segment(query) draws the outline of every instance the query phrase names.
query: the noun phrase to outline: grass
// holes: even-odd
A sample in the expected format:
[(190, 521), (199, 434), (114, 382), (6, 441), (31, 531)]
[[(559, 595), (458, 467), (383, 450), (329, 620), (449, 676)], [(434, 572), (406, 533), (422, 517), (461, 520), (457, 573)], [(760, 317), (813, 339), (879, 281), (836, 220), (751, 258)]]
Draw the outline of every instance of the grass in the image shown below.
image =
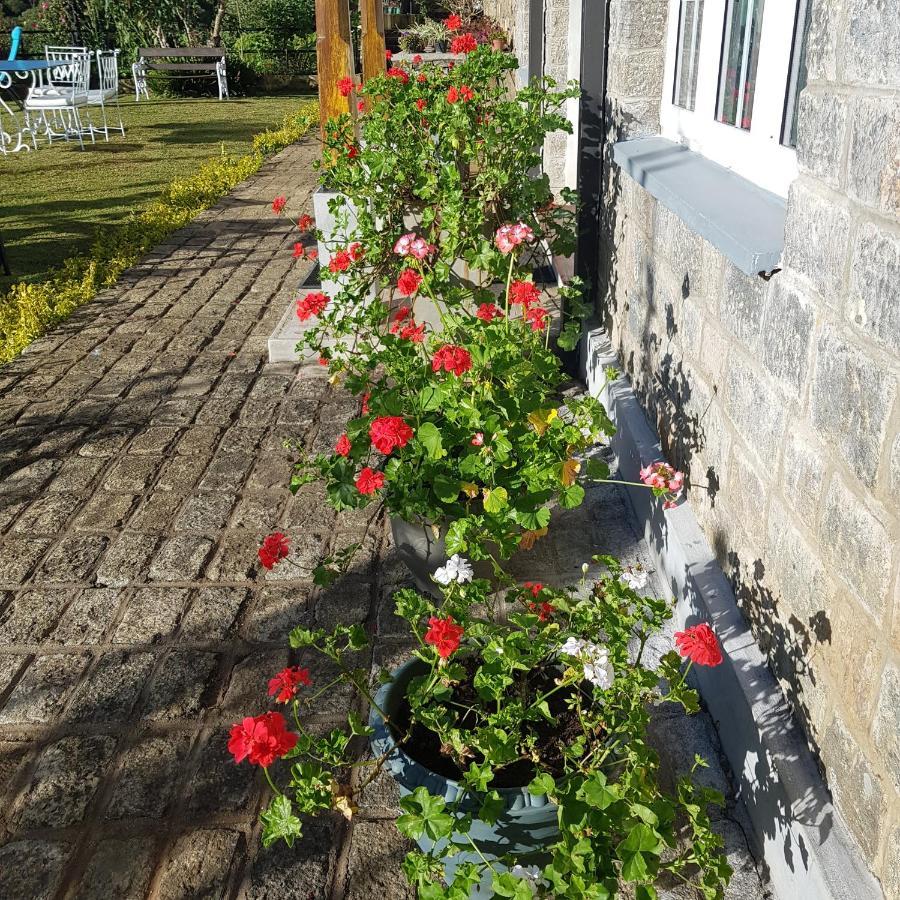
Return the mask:
[[(12, 279), (0, 276), (0, 294), (14, 283), (39, 281), (64, 258), (89, 251), (98, 228), (123, 224), (134, 209), (155, 200), (174, 178), (192, 175), (204, 161), (229, 153), (244, 154), (251, 149), (253, 135), (277, 124), (299, 108), (300, 95), (283, 95), (228, 100), (153, 98), (136, 104), (132, 98), (122, 97), (122, 117), (127, 133), (112, 132), (108, 144), (100, 136), (82, 152), (75, 143), (40, 141), (37, 150), (0, 157), (0, 231), (13, 273)], [(96, 125), (99, 110), (92, 110)]]

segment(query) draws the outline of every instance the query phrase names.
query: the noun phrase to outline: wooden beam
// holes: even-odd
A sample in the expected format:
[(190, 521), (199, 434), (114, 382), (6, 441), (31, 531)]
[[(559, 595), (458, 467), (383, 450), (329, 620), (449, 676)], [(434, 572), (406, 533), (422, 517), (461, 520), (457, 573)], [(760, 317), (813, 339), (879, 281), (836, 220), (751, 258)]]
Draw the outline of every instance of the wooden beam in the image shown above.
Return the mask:
[(323, 136), (326, 122), (339, 114), (350, 112), (350, 100), (341, 95), (337, 85), (341, 78), (353, 76), (353, 61), (348, 0), (316, 0), (315, 5), (317, 39), (316, 44), (320, 119)]
[(372, 77), (384, 73), (386, 65), (384, 27), (383, 0), (360, 0), (361, 26), (361, 47), (363, 80), (367, 80)]

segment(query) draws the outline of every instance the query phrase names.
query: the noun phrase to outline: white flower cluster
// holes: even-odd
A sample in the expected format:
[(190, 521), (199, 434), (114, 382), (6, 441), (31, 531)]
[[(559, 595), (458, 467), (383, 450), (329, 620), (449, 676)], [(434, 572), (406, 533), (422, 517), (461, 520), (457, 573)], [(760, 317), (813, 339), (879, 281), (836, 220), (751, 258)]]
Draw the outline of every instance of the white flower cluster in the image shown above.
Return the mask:
[(472, 581), (474, 575), (474, 571), (470, 563), (465, 559), (456, 554), (450, 557), (445, 565), (437, 569), (432, 576), (435, 581), (441, 585), (446, 586), (453, 582), (464, 583)]
[(511, 869), (509, 873), (518, 878), (524, 879), (531, 889), (533, 895), (537, 894), (537, 887), (543, 883), (543, 875), (542, 870), (538, 867), (533, 865), (529, 866), (523, 866), (516, 864)]
[(628, 569), (621, 574), (619, 580), (628, 587), (635, 591), (639, 591), (646, 587), (648, 580), (648, 573), (642, 570), (638, 570)]
[(560, 649), (560, 653), (577, 658), (582, 665), (585, 679), (595, 685), (604, 689), (610, 687), (614, 679), (614, 671), (609, 661), (607, 648), (603, 645), (598, 644), (579, 638), (569, 637)]

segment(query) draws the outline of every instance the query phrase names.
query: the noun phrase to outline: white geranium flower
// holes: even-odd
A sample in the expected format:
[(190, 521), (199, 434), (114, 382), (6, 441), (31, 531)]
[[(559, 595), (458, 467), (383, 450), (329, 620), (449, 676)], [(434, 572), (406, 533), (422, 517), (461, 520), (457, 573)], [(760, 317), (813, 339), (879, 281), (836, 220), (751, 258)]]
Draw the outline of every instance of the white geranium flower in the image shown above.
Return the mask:
[(542, 882), (543, 876), (541, 869), (536, 866), (522, 866), (517, 864), (513, 866), (510, 872), (513, 876), (525, 880), (531, 889), (533, 895), (536, 894), (538, 885)]
[(569, 637), (560, 649), (560, 652), (567, 655), (579, 657), (581, 654), (587, 642), (582, 639), (573, 637)]
[(432, 576), (435, 581), (444, 586), (448, 585), (452, 582), (464, 583), (472, 581), (474, 574), (474, 570), (468, 561), (457, 554), (450, 557), (445, 565), (437, 569)]
[(579, 638), (569, 637), (560, 649), (561, 653), (578, 658), (583, 667), (584, 678), (593, 684), (605, 689), (612, 685), (614, 673), (609, 661), (607, 647)]
[(620, 581), (628, 587), (635, 591), (639, 591), (646, 587), (648, 580), (648, 575), (645, 571), (639, 570), (637, 571), (629, 569), (624, 572), (620, 575)]

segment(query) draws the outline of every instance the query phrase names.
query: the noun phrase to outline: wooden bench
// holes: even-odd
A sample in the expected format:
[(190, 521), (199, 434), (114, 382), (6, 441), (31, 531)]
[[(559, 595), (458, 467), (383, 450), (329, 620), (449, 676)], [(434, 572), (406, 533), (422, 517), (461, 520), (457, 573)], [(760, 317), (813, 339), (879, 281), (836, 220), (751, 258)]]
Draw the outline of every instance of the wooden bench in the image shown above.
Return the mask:
[[(171, 48), (142, 48), (138, 51), (137, 60), (132, 67), (137, 102), (142, 94), (148, 99), (147, 76), (149, 72), (161, 72), (173, 78), (216, 78), (220, 100), (228, 98), (225, 50), (221, 48), (209, 47), (175, 47)], [(177, 60), (191, 60), (193, 61), (171, 62), (162, 60)]]

